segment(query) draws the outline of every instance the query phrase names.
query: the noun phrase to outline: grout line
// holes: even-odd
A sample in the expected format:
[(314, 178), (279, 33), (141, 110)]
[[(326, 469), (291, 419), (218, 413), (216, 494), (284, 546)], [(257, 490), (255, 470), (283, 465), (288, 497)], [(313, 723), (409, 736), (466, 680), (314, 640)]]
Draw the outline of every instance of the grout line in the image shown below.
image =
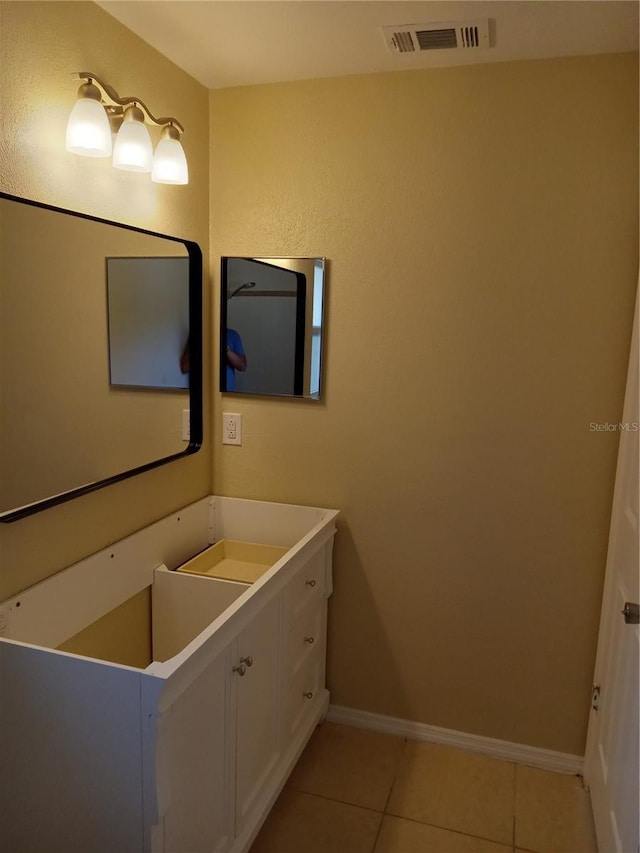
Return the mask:
[(386, 815), (387, 817), (389, 804), (400, 767), (406, 747), (407, 739), (405, 736), (402, 740), (402, 748), (395, 764), (394, 771), (385, 804), (381, 821), (380, 822), (372, 850), (372, 853), (376, 853), (375, 852), (381, 832), (384, 819)]
[(516, 815), (517, 793), (518, 773), (516, 764), (514, 764), (513, 796), (512, 813), (513, 819), (512, 845), (514, 852), (516, 848)]
[(371, 851), (371, 853), (375, 853), (376, 848), (381, 834), (382, 824), (386, 815), (382, 812), (381, 818)]
[[(393, 813), (385, 813), (385, 816), (392, 817), (418, 824), (423, 826), (427, 826), (466, 837), (488, 842), (505, 847), (515, 847), (509, 842), (500, 841), (494, 838), (490, 838), (480, 835), (476, 835), (436, 823), (430, 823), (402, 815), (398, 815)], [(535, 853), (535, 851), (530, 851), (530, 853)]]
[(403, 746), (398, 759), (395, 765), (394, 771), (391, 783), (384, 807), (384, 812), (386, 815), (391, 797), (397, 778), (400, 767), (402, 763), (403, 757), (406, 750), (407, 738), (402, 738)]
[[(395, 817), (416, 823), (429, 826), (451, 832), (468, 837), (487, 841), (507, 847), (511, 846), (512, 850), (515, 851), (515, 803), (516, 763), (511, 761), (514, 777), (512, 808), (512, 842), (504, 842), (491, 838), (475, 835), (451, 828), (452, 827), (422, 821), (402, 815), (389, 812), (389, 804), (398, 773), (401, 761), (399, 761), (396, 767), (392, 783), (386, 803), (384, 812), (385, 816)], [(406, 736), (403, 740), (405, 745), (410, 741)]]
[(314, 797), (328, 801), (337, 803), (368, 811), (381, 816), (385, 815), (382, 810), (356, 803), (321, 794), (292, 786), (288, 786), (288, 790)]

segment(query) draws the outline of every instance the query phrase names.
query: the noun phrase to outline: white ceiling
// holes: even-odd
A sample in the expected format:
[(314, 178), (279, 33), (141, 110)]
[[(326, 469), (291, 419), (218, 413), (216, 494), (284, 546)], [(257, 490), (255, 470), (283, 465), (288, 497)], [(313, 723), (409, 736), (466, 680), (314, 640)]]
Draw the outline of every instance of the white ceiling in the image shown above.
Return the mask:
[[(462, 2), (443, 2), (432, 0), (238, 0), (103, 0), (99, 5), (208, 88), (217, 88), (323, 77), (429, 67), (638, 50), (638, 1), (632, 0), (466, 0)], [(440, 50), (411, 54), (393, 54), (386, 45), (381, 26), (463, 21), (477, 18), (490, 20), (493, 46), (486, 50)]]

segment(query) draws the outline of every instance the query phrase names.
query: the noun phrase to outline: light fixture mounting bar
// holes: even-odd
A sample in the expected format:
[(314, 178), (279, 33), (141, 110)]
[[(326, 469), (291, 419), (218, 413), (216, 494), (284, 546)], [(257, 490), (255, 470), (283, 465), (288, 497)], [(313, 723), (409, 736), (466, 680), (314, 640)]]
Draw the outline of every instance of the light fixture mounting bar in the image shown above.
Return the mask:
[(125, 108), (131, 105), (135, 105), (141, 109), (152, 124), (161, 127), (171, 125), (175, 127), (182, 133), (184, 133), (184, 127), (178, 120), (172, 117), (164, 117), (156, 118), (140, 98), (134, 97), (120, 97), (112, 87), (105, 83), (92, 72), (84, 71), (74, 73), (74, 76), (78, 79), (85, 80), (94, 84), (100, 89), (107, 108), (116, 114), (120, 114), (124, 113)]

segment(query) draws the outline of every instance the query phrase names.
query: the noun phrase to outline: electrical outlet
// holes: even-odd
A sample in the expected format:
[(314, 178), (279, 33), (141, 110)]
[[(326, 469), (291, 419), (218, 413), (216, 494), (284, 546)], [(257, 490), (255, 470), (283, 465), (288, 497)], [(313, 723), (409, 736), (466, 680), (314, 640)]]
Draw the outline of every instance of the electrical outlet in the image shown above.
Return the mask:
[(190, 439), (190, 409), (182, 409), (182, 441), (189, 443)]
[(223, 436), (222, 440), (224, 444), (242, 445), (242, 416), (238, 413), (223, 413), (222, 417), (223, 421), (222, 426), (223, 432)]

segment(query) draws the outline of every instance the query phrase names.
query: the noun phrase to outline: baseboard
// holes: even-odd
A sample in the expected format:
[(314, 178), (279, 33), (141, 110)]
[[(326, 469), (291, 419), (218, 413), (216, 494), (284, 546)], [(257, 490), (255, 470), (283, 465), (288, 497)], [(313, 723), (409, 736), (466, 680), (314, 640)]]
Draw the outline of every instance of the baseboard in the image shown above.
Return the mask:
[(329, 705), (326, 719), (330, 721), (403, 737), (413, 740), (443, 744), (483, 754), (493, 758), (506, 760), (525, 765), (568, 774), (581, 774), (583, 771), (584, 757), (471, 734), (379, 714), (333, 705)]

